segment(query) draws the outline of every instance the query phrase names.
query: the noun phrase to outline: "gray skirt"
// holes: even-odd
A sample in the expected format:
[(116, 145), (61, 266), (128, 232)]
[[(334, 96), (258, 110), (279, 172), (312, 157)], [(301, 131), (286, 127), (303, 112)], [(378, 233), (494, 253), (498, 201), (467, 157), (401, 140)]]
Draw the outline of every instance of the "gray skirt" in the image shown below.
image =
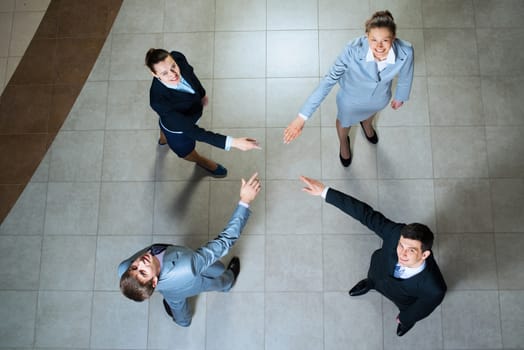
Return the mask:
[(362, 121), (367, 119), (387, 106), (391, 98), (391, 93), (389, 90), (389, 94), (380, 96), (372, 96), (369, 100), (365, 101), (353, 98), (341, 89), (337, 93), (336, 99), (337, 109), (337, 117), (342, 127), (349, 127), (357, 124)]

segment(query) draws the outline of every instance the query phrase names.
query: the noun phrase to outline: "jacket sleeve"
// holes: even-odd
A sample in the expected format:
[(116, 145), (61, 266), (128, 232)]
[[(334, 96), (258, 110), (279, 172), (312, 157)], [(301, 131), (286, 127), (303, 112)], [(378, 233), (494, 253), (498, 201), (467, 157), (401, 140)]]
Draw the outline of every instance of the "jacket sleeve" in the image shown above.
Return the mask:
[(337, 58), (327, 75), (323, 78), (317, 87), (308, 98), (300, 110), (300, 114), (310, 118), (326, 97), (343, 74), (347, 71), (352, 59), (350, 48), (349, 44)]
[(164, 101), (159, 97), (152, 97), (151, 102), (151, 107), (162, 117), (170, 120), (172, 124), (171, 128), (176, 128), (172, 131), (181, 131), (188, 137), (197, 141), (204, 142), (216, 147), (224, 149), (226, 145), (226, 136), (215, 132), (209, 131), (195, 124), (191, 117), (189, 118), (178, 111), (166, 101)]
[(193, 256), (193, 268), (195, 273), (200, 273), (205, 270), (219, 259), (227, 254), (238, 239), (247, 221), (250, 214), (250, 210), (244, 206), (238, 205), (231, 217), (226, 227), (215, 239), (210, 241), (202, 247), (198, 248)]
[(326, 198), (326, 202), (333, 205), (360, 222), (368, 228), (384, 239), (387, 234), (395, 230), (399, 230), (404, 224), (393, 222), (367, 204), (351, 196), (330, 188), (327, 193)]
[(403, 65), (399, 72), (397, 80), (397, 84), (395, 94), (395, 100), (406, 102), (409, 98), (412, 84), (413, 80), (414, 70), (414, 51), (412, 45), (403, 47), (407, 52), (406, 60)]

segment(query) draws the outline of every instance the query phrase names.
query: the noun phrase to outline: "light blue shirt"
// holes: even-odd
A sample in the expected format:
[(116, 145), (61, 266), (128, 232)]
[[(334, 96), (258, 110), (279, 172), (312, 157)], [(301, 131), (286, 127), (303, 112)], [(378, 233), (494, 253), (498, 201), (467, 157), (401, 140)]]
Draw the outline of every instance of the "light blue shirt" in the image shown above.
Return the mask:
[(401, 265), (397, 263), (396, 265), (401, 267), (400, 268), (398, 274), (398, 276), (394, 276), (401, 279), (407, 279), (416, 275), (424, 270), (426, 265), (425, 260), (420, 266), (413, 268), (401, 266)]
[(181, 76), (181, 80), (180, 80), (179, 84), (175, 85), (168, 84), (159, 79), (160, 82), (168, 88), (170, 89), (187, 92), (192, 94), (196, 94), (194, 90), (188, 82)]

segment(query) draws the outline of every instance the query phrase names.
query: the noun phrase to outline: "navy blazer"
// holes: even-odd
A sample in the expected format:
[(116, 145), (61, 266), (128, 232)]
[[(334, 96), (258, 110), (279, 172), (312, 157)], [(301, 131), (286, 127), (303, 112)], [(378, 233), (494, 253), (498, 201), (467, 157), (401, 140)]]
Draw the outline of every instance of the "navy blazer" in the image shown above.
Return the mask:
[(359, 221), (382, 238), (383, 242), (382, 248), (373, 253), (367, 277), (374, 282), (374, 288), (397, 305), (400, 311), (399, 318), (401, 323), (408, 326), (428, 316), (443, 300), (447, 287), (432, 252), (427, 259), (425, 269), (416, 275), (406, 279), (395, 278), (393, 274), (398, 258), (396, 250), (404, 224), (391, 221), (382, 214), (365, 203), (360, 201), (353, 197), (330, 188), (327, 193), (326, 202), (330, 203)]
[(202, 98), (206, 96), (206, 92), (194, 72), (193, 68), (188, 62), (184, 55), (180, 52), (172, 51), (171, 55), (179, 67), (182, 76), (191, 86), (195, 92), (195, 94), (168, 88), (160, 81), (154, 77), (150, 89), (150, 105), (160, 117), (160, 121), (165, 128), (170, 131), (183, 134), (192, 139), (210, 144), (216, 147), (224, 149), (226, 142), (226, 136), (206, 130), (200, 127), (196, 124), (203, 112)]

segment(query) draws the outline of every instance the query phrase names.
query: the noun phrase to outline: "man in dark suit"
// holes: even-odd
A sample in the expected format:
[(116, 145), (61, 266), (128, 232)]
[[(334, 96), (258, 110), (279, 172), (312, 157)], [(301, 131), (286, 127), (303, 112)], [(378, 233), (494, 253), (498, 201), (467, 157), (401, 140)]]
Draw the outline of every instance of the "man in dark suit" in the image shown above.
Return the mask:
[(160, 135), (159, 144), (163, 145), (167, 143), (172, 150), (181, 158), (196, 163), (216, 177), (223, 177), (227, 176), (227, 170), (221, 165), (198, 154), (195, 149), (196, 141), (204, 142), (216, 147), (228, 150), (233, 147), (244, 151), (254, 149), (260, 149), (257, 140), (245, 137), (235, 138), (208, 131), (196, 125), (202, 115), (203, 109), (208, 103), (208, 98), (205, 90), (194, 72), (193, 68), (182, 53), (174, 51), (170, 53), (163, 49), (151, 49), (146, 53), (145, 63), (154, 77), (150, 89), (150, 104), (159, 116)]
[(416, 322), (426, 317), (442, 302), (447, 288), (441, 273), (431, 251), (433, 240), (433, 234), (426, 225), (415, 223), (408, 225), (391, 221), (365, 203), (351, 196), (325, 186), (319, 181), (302, 176), (301, 180), (307, 185), (303, 190), (311, 195), (322, 196), (325, 200), (359, 221), (382, 238), (383, 242), (382, 248), (375, 251), (372, 256), (367, 278), (357, 283), (349, 292), (350, 296), (358, 296), (367, 293), (370, 289), (374, 289), (392, 301), (401, 311), (397, 317), (397, 335), (402, 336), (410, 330)]
[(224, 229), (215, 239), (210, 241), (195, 251), (186, 247), (167, 244), (154, 244), (139, 251), (121, 263), (118, 268), (118, 274), (120, 278), (120, 289), (126, 297), (139, 302), (148, 299), (156, 289), (164, 296), (163, 302), (166, 311), (176, 324), (187, 328), (191, 323), (192, 317), (192, 311), (187, 299), (206, 291), (216, 291), (227, 292), (232, 288), (240, 271), (240, 260), (236, 257), (232, 258), (227, 268), (218, 260), (226, 255), (239, 238), (250, 214), (249, 205), (255, 198), (262, 188), (256, 172), (248, 181), (242, 180), (240, 191), (240, 200), (228, 223)]

